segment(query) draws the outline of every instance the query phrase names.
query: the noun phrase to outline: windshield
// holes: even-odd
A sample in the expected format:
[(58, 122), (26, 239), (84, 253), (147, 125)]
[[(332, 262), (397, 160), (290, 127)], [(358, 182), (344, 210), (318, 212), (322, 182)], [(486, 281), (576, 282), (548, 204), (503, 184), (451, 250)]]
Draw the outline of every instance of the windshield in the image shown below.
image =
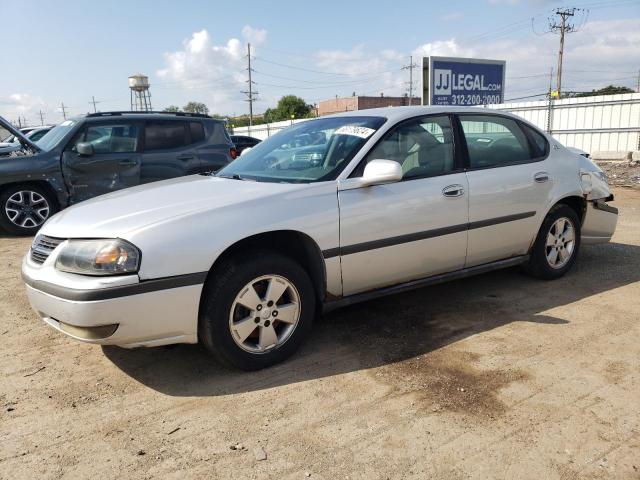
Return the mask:
[(74, 126), (76, 122), (72, 120), (67, 120), (54, 127), (35, 143), (44, 151), (49, 151), (53, 149), (60, 141)]
[(382, 126), (386, 119), (381, 117), (354, 116), (319, 119), (303, 122), (287, 128), (257, 145), (224, 168), (216, 175), (221, 177), (271, 182), (304, 183), (330, 180), (335, 179), (342, 170), (357, 153), (370, 137)]

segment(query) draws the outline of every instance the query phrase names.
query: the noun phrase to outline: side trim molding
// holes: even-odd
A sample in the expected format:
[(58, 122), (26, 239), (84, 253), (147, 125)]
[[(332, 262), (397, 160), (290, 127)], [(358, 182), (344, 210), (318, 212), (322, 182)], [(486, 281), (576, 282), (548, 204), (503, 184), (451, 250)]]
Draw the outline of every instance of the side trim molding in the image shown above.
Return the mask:
[(40, 280), (35, 280), (28, 277), (23, 274), (22, 279), (30, 287), (47, 294), (63, 299), (73, 301), (92, 301), (105, 300), (175, 288), (194, 285), (203, 284), (209, 272), (199, 272), (196, 273), (174, 276), (142, 281), (136, 284), (110, 287), (92, 290), (86, 290), (64, 287)]
[(530, 255), (524, 255), (454, 271), (403, 283), (371, 291), (361, 293), (326, 302), (323, 305), (323, 314), (352, 304), (371, 300), (377, 298), (437, 284), (464, 278), (471, 276), (489, 272), (495, 270), (519, 265), (528, 261)]
[(451, 234), (519, 220), (531, 217), (535, 215), (535, 211), (516, 214), (462, 224), (392, 237), (355, 244), (342, 247), (331, 248), (322, 252), (325, 259), (340, 256), (358, 253), (365, 251), (397, 245)]

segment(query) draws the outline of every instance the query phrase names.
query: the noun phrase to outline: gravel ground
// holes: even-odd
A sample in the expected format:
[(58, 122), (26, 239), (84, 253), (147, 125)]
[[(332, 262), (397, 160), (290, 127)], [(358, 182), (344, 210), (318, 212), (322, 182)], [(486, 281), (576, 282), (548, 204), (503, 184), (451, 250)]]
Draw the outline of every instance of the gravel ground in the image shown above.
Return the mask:
[(369, 302), (333, 313), (316, 323), (312, 340), (289, 362), (261, 372), (243, 373), (222, 370), (198, 346), (178, 346), (130, 351), (79, 344), (49, 329), (29, 309), (19, 274), (19, 262), (31, 239), (0, 238), (0, 389), (0, 478), (154, 478), (402, 479), (523, 478), (541, 479), (640, 478), (640, 191), (617, 189), (615, 203), (621, 211), (617, 233), (610, 245), (583, 248), (573, 272), (555, 282), (536, 281), (511, 269)]
[(632, 188), (640, 189), (640, 162), (636, 161), (630, 162), (615, 162), (599, 161), (596, 163), (600, 166), (607, 176), (609, 184), (615, 186), (631, 187)]

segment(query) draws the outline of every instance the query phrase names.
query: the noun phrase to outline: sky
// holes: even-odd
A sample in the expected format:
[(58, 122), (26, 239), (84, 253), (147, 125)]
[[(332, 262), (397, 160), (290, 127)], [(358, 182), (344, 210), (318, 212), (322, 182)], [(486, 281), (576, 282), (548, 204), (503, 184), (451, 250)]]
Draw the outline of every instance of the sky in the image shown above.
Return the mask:
[[(62, 121), (61, 105), (63, 101), (69, 116), (93, 111), (92, 96), (99, 111), (130, 109), (129, 76), (139, 72), (149, 76), (154, 111), (192, 101), (204, 102), (213, 114), (238, 115), (249, 112), (244, 92), (247, 88), (247, 43), (251, 42), (254, 88), (258, 93), (253, 112), (259, 113), (276, 104), (281, 95), (296, 94), (311, 104), (338, 95), (403, 95), (408, 87), (410, 55), (417, 66), (413, 77), (418, 80), (421, 58), (430, 55), (472, 57), (506, 60), (505, 100), (534, 96), (549, 90), (549, 70), (556, 67), (559, 36), (548, 32), (548, 21), (556, 7), (574, 6), (582, 9), (576, 17), (576, 32), (566, 35), (563, 91), (586, 91), (613, 84), (637, 88), (640, 65), (640, 0), (576, 1), (569, 5), (545, 0), (468, 0), (464, 1), (400, 0), (246, 1), (152, 0), (95, 2), (70, 0), (0, 0), (4, 57), (0, 77), (0, 115), (14, 122), (19, 116), (31, 124), (40, 124), (40, 110), (46, 124)], [(419, 84), (416, 80), (414, 94), (419, 94)]]

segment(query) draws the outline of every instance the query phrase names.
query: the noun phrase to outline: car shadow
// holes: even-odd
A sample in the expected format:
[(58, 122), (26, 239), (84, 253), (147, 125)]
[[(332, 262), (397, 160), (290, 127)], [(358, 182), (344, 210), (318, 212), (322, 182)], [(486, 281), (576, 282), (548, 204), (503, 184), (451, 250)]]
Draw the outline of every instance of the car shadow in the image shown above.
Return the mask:
[(529, 322), (551, 326), (561, 336), (568, 320), (557, 318), (547, 312), (556, 307), (568, 304), (596, 294), (603, 293), (640, 280), (640, 246), (612, 243), (583, 248), (572, 271), (561, 279), (549, 282), (534, 279), (520, 273), (518, 269), (508, 269), (387, 297), (345, 308), (324, 316), (316, 322), (311, 337), (295, 356), (281, 364), (256, 372), (230, 371), (216, 364), (201, 346), (181, 345), (146, 349), (128, 350), (115, 347), (103, 347), (104, 354), (123, 372), (150, 388), (171, 396), (214, 396), (253, 391), (387, 365), (428, 353), (476, 334), (489, 331), (516, 322)]

